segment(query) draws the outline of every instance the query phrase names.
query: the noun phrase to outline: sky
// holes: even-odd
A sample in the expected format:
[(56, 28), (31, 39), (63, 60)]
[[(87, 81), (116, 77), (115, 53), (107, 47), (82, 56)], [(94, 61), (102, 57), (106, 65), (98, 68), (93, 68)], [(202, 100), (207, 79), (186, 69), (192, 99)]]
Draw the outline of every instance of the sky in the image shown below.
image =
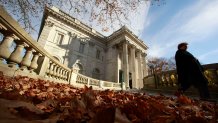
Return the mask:
[(188, 51), (194, 55), (202, 64), (218, 63), (218, 0), (165, 0), (166, 4), (163, 4), (159, 6), (152, 5), (149, 9), (147, 15), (145, 18), (145, 22), (143, 26), (143, 29), (139, 35), (139, 38), (143, 40), (145, 44), (149, 47), (148, 56), (155, 57), (163, 57), (167, 58), (174, 57), (177, 47), (178, 43), (183, 42), (188, 42)]

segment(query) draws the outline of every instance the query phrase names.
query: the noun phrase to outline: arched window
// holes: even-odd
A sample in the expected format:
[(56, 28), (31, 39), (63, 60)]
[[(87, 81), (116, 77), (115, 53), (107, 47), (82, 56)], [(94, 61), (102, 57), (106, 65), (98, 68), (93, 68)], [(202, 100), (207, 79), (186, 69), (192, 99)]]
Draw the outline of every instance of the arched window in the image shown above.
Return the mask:
[(96, 79), (100, 79), (101, 78), (100, 75), (100, 70), (97, 68), (96, 68), (93, 70), (92, 77)]

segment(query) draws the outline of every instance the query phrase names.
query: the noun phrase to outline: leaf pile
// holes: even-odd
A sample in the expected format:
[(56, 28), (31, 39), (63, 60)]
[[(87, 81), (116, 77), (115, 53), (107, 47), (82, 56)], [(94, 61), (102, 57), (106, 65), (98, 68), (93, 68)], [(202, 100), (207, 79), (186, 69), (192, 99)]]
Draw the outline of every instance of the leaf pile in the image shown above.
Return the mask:
[(109, 90), (101, 91), (94, 90), (90, 87), (76, 88), (70, 85), (66, 84), (55, 83), (43, 80), (30, 78), (21, 76), (10, 78), (0, 75), (0, 122), (5, 122), (40, 123), (40, 122), (45, 123), (49, 122), (52, 123), (99, 123), (150, 123), (193, 123), (197, 122), (206, 123), (214, 123), (218, 122), (217, 118), (218, 114), (218, 108), (217, 104), (209, 102), (194, 100), (182, 95), (176, 98), (169, 97), (162, 95), (149, 95), (145, 93), (134, 93), (122, 91), (113, 91)]

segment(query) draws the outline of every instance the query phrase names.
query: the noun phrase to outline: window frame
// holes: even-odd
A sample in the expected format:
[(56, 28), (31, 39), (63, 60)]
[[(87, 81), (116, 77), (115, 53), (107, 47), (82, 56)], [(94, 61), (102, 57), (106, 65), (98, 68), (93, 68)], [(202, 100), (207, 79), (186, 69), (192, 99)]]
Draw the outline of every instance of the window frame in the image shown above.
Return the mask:
[(62, 44), (65, 36), (64, 34), (57, 31), (56, 37), (54, 43), (58, 44)]
[(81, 42), (80, 41), (79, 52), (80, 53), (84, 53), (85, 47), (85, 43)]
[(101, 52), (98, 48), (96, 51), (96, 59), (100, 59), (100, 56)]

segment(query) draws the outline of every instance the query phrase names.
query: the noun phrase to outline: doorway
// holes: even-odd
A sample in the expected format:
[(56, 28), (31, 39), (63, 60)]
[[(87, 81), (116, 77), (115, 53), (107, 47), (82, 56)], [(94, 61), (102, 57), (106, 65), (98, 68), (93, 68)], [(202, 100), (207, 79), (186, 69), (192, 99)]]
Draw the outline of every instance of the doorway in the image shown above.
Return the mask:
[(129, 88), (132, 89), (132, 73), (129, 73)]

